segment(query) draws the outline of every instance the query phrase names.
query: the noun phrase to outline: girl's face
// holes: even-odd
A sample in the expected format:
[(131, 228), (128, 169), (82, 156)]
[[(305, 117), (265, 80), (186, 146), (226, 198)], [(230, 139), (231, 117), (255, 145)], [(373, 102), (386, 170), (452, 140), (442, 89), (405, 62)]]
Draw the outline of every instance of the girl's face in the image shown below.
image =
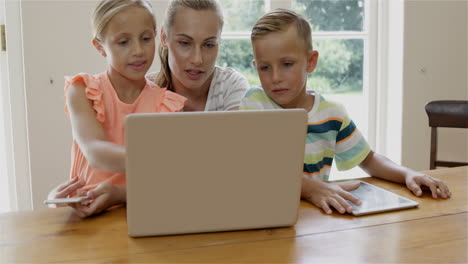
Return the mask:
[(169, 32), (162, 31), (161, 37), (162, 45), (168, 49), (168, 61), (174, 83), (176, 89), (181, 86), (185, 89), (193, 90), (209, 88), (215, 67), (215, 62), (218, 54), (221, 29), (220, 19), (217, 13), (213, 10), (196, 10), (182, 7), (177, 9), (174, 19), (173, 25), (169, 28)]
[(109, 67), (109, 74), (112, 76), (120, 76), (130, 80), (144, 80), (146, 72), (148, 71), (153, 61), (155, 53), (155, 27), (152, 16), (145, 8), (139, 7), (132, 7), (117, 14), (109, 21), (101, 35), (101, 40), (93, 40), (93, 43), (98, 50), (107, 60)]

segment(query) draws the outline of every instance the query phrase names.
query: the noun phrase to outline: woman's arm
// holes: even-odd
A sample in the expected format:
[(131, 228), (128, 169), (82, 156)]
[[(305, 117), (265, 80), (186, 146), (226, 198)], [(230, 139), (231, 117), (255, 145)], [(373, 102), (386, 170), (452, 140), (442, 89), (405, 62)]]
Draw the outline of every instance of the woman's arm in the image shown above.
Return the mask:
[(69, 110), (73, 136), (87, 160), (91, 166), (100, 170), (111, 172), (125, 172), (125, 147), (108, 141), (107, 140), (103, 128), (96, 118), (96, 113), (91, 103), (86, 96), (85, 91), (85, 84), (82, 82), (76, 82), (68, 88), (66, 95), (68, 108)]

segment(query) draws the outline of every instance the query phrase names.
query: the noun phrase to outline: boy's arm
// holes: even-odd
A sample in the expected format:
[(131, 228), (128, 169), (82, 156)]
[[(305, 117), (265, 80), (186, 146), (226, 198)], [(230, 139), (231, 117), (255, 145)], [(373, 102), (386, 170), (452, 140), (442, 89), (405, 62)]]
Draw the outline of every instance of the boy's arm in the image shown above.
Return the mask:
[(351, 184), (338, 184), (323, 182), (321, 180), (314, 177), (309, 177), (303, 176), (302, 181), (301, 194), (301, 198), (324, 210), (325, 213), (330, 214), (332, 213), (331, 207), (335, 208), (339, 213), (343, 214), (347, 212), (352, 213), (352, 208), (349, 202), (359, 205), (361, 204), (360, 200), (349, 192), (359, 187), (359, 182)]
[(446, 184), (442, 181), (415, 171), (395, 163), (384, 156), (371, 151), (360, 165), (360, 167), (370, 175), (376, 177), (390, 181), (406, 184), (407, 188), (413, 192), (417, 196), (421, 196), (422, 192), (421, 187), (425, 186), (430, 189), (433, 198), (449, 198), (451, 194)]
[(73, 136), (90, 165), (95, 168), (110, 172), (125, 172), (125, 147), (108, 141), (107, 140), (103, 128), (96, 118), (96, 114), (91, 103), (86, 96), (85, 91), (85, 84), (82, 82), (77, 82), (69, 86), (66, 94), (67, 104), (70, 114)]

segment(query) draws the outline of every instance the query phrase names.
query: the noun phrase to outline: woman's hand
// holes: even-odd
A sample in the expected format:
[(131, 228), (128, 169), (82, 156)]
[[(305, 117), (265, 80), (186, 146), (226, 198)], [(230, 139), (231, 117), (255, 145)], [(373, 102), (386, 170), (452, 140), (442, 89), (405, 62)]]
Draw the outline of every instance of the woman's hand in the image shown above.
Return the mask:
[(413, 194), (419, 197), (423, 194), (421, 187), (425, 187), (429, 188), (434, 199), (441, 198), (446, 199), (451, 197), (451, 193), (447, 185), (442, 181), (438, 179), (434, 178), (430, 176), (415, 172), (412, 172), (406, 176), (405, 181), (407, 188), (413, 192)]
[[(79, 177), (76, 177), (72, 179), (59, 185), (53, 189), (52, 189), (48, 195), (48, 199), (52, 199), (65, 198), (69, 197), (71, 194), (76, 193), (79, 189), (80, 188), (84, 186), (84, 183), (77, 178)], [(51, 208), (61, 207), (66, 206), (72, 206), (73, 208), (73, 204), (49, 204), (48, 206)]]
[(316, 206), (324, 210), (325, 213), (330, 214), (332, 213), (331, 207), (335, 208), (340, 214), (348, 213), (352, 212), (351, 202), (357, 205), (361, 205), (361, 201), (349, 192), (359, 187), (360, 183), (358, 182), (350, 184), (339, 184), (329, 183), (323, 182), (318, 179), (312, 178), (304, 178), (303, 181), (302, 193), (302, 197)]
[(126, 186), (118, 186), (106, 183), (102, 183), (104, 184), (99, 184), (96, 188), (87, 192), (87, 196), (91, 199), (88, 201), (86, 201), (80, 204), (76, 204), (74, 207), (78, 215), (83, 218), (86, 217), (103, 212), (104, 211), (113, 206), (123, 204), (126, 202)]

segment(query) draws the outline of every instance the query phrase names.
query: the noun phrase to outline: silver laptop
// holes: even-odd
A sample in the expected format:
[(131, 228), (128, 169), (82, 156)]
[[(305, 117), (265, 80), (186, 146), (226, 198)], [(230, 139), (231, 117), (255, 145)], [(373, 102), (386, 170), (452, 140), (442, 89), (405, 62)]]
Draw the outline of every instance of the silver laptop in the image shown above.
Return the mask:
[(303, 110), (288, 110), (207, 112), (140, 114), (129, 115), (126, 120), (126, 136), (127, 158), (126, 162), (127, 188), (127, 214), (128, 232), (131, 237), (222, 231), (290, 226), (296, 223), (299, 204), (307, 122), (307, 113)]

